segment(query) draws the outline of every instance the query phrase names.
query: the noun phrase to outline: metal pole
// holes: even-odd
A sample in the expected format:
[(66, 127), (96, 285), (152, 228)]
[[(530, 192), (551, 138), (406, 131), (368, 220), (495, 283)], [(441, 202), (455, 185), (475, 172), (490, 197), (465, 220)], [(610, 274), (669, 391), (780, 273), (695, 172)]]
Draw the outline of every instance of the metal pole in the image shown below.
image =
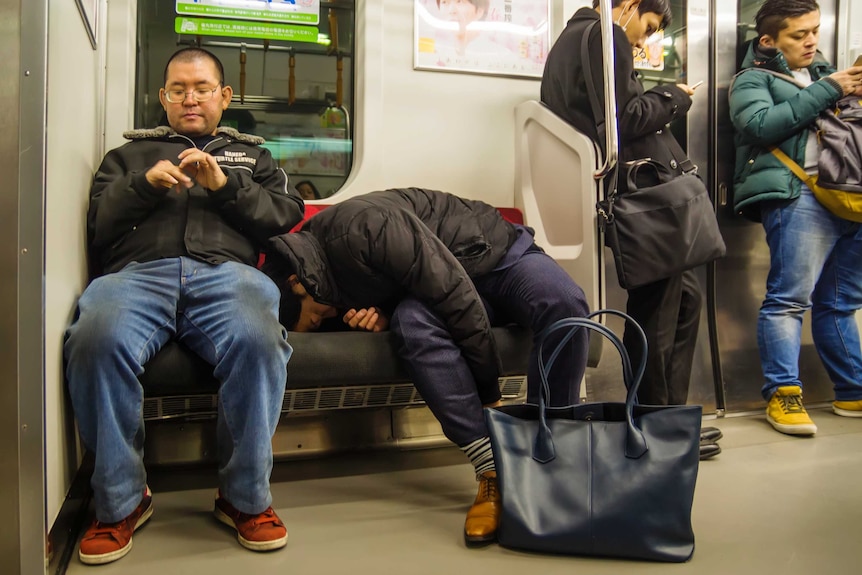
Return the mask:
[(593, 175), (597, 179), (602, 179), (614, 169), (618, 161), (618, 125), (616, 109), (615, 70), (615, 60), (613, 36), (612, 5), (612, 0), (600, 0), (601, 14), (601, 36), (603, 52), (603, 57), (605, 108), (606, 140), (606, 155), (602, 167)]

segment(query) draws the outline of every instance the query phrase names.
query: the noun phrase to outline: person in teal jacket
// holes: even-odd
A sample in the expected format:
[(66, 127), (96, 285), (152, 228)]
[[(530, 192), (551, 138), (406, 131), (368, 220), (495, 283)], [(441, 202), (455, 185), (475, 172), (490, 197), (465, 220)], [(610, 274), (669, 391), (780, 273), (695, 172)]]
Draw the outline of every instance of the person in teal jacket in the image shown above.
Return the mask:
[(820, 205), (806, 185), (770, 151), (776, 146), (811, 174), (816, 174), (819, 147), (813, 127), (818, 115), (847, 94), (862, 95), (862, 67), (856, 66), (837, 72), (817, 51), (821, 14), (815, 0), (765, 0), (756, 17), (757, 39), (753, 41), (730, 91), (730, 114), (736, 133), (737, 154), (734, 187), (734, 208), (744, 215), (762, 222), (771, 254), (766, 294), (759, 314), (757, 334), (764, 380), (762, 394), (767, 403), (767, 420), (781, 433), (813, 436), (817, 428), (803, 406), (798, 362), (801, 343), (802, 317), (811, 308), (813, 342), (835, 388), (834, 414), (862, 418), (862, 351), (854, 313), (862, 307), (862, 233), (861, 225), (839, 218)]

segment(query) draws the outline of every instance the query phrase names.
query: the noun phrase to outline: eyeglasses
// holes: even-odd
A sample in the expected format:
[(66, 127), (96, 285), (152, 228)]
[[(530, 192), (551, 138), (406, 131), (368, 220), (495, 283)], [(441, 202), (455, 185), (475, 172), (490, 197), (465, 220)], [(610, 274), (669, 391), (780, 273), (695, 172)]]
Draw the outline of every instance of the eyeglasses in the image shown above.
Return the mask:
[(211, 100), (221, 84), (212, 89), (200, 88), (188, 92), (180, 89), (165, 89), (165, 97), (168, 102), (173, 103), (183, 103), (185, 100), (187, 95), (191, 94), (196, 102), (201, 103)]

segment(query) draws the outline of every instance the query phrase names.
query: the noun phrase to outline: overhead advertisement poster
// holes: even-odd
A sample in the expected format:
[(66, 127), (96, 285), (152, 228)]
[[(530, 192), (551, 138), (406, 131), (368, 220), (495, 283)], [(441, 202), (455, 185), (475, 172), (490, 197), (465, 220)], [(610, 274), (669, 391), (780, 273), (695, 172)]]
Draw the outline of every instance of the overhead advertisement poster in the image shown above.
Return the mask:
[(419, 69), (540, 78), (550, 45), (550, 0), (414, 0), (414, 68)]
[(640, 48), (633, 48), (634, 68), (639, 69), (659, 71), (663, 71), (665, 67), (665, 63), (664, 58), (666, 49), (663, 31), (659, 30), (649, 37), (644, 46)]
[(176, 7), (175, 32), (179, 34), (217, 36), (250, 39), (260, 39), (317, 43), (318, 39), (318, 31), (320, 0), (177, 0)]
[(196, 16), (272, 22), (284, 22), (314, 25), (319, 24), (320, 0), (176, 0), (176, 14)]

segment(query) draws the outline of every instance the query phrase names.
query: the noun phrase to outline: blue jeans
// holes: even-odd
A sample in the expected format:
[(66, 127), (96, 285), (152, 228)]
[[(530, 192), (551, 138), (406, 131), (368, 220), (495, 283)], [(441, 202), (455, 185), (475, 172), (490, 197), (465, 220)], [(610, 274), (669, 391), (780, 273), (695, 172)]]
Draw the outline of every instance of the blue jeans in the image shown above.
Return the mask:
[(771, 257), (766, 296), (760, 310), (758, 322), (758, 341), (765, 382), (762, 388), (762, 396), (768, 400), (779, 386), (801, 385), (798, 366), (803, 316), (806, 310), (812, 309), (812, 333), (815, 346), (834, 386), (836, 399), (841, 401), (862, 400), (862, 354), (855, 314), (862, 305), (862, 226), (833, 215), (819, 203), (808, 188), (803, 185), (801, 196), (793, 201), (763, 202), (762, 217)]
[(271, 439), (279, 419), (286, 380), (286, 366), (292, 350), (286, 340), (286, 332), (278, 322), (279, 290), (266, 275), (247, 265), (231, 262), (214, 265), (184, 257), (130, 264), (118, 272), (99, 277), (90, 284), (80, 298), (75, 321), (67, 331), (65, 343), (66, 375), (81, 438), (86, 446), (95, 453), (95, 467), (92, 479), (97, 520), (113, 523), (129, 515), (139, 503), (146, 481), (143, 459), (144, 425), (142, 411), (144, 393), (138, 378), (147, 363), (171, 337), (177, 339), (214, 366), (214, 375), (220, 383), (218, 408), (219, 484), (223, 496), (242, 512), (254, 514), (264, 511), (271, 503), (269, 481), (272, 465)]
[[(440, 318), (427, 306), (415, 298), (407, 298), (399, 303), (393, 314), (391, 327), (400, 345), (399, 352), (418, 391), (439, 422), (446, 437), (460, 447), (488, 435), (482, 411), (483, 405), (500, 399), (499, 388), (493, 397), (480, 397), (470, 369)], [(555, 261), (534, 246), (509, 265), (473, 280), (494, 325), (512, 322), (530, 328), (535, 335), (558, 319), (587, 316), (589, 309), (583, 291)], [(552, 406), (577, 404), (579, 387), (585, 370), (588, 351), (588, 334), (581, 329), (567, 345), (565, 352), (560, 354), (549, 377)], [(534, 341), (528, 374), (529, 399), (535, 404), (540, 383), (538, 372), (538, 342)], [(553, 350), (555, 343), (553, 335), (546, 345)]]

